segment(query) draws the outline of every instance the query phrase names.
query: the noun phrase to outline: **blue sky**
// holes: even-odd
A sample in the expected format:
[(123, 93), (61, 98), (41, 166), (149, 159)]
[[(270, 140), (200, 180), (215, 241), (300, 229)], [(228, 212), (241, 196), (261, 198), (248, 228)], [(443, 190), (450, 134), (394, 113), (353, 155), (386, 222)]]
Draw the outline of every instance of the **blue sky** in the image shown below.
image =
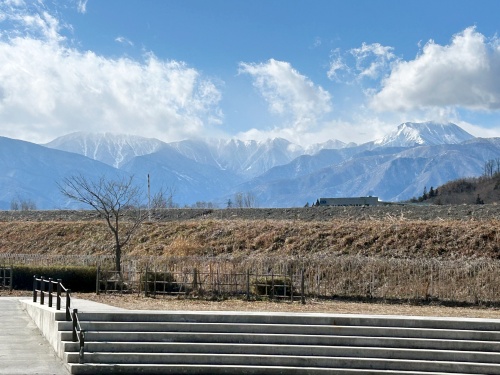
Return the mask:
[(359, 143), (379, 138), (404, 121), (452, 121), (477, 136), (500, 136), (500, 76), (499, 1), (441, 0), (437, 1), (363, 0), (265, 0), (105, 0), (38, 1), (0, 0), (0, 135), (37, 142), (45, 142), (75, 131), (128, 133), (170, 141), (194, 137), (234, 137), (242, 139), (260, 139), (282, 137), (303, 145), (334, 139)]

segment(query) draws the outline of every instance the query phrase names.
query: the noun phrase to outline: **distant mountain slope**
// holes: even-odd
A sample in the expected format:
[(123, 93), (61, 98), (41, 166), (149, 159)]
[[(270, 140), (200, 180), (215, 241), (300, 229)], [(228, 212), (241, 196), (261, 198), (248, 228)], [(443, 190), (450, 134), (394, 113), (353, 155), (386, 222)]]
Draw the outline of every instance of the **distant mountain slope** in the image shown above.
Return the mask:
[(63, 178), (77, 174), (81, 174), (90, 178), (106, 175), (115, 175), (121, 173), (115, 169), (105, 164), (77, 154), (55, 150), (31, 143), (7, 138), (0, 136), (0, 209), (9, 209), (11, 201), (16, 199), (33, 201), (39, 209), (65, 208), (68, 203), (60, 193), (57, 184), (62, 182)]
[(47, 147), (64, 151), (80, 154), (118, 168), (136, 156), (140, 156), (154, 152), (161, 148), (165, 143), (155, 139), (141, 137), (128, 135), (107, 133), (95, 133), (77, 132), (64, 136), (60, 137), (44, 145)]
[(447, 181), (466, 176), (477, 176), (482, 173), (484, 161), (496, 157), (500, 157), (500, 138), (470, 140), (461, 144), (428, 146), (409, 148), (385, 148), (395, 152), (365, 152), (336, 164), (288, 179), (278, 173), (274, 179), (269, 176), (266, 180), (258, 178), (242, 185), (241, 190), (250, 191), (259, 197), (261, 204), (274, 207), (298, 206), (313, 202), (320, 197), (342, 197), (375, 195), (386, 201), (405, 200), (421, 194), (425, 187), (441, 185)]
[(320, 197), (340, 197), (375, 195), (384, 200), (403, 200), (421, 195), (424, 187), (437, 186), (453, 179), (481, 174), (485, 160), (500, 158), (500, 138), (485, 139), (475, 138), (454, 124), (427, 123), (404, 123), (381, 140), (358, 145), (329, 141), (304, 148), (281, 138), (262, 141), (220, 140), (186, 140), (167, 144), (158, 140), (123, 135), (76, 133), (51, 141), (46, 147), (6, 138), (1, 139), (0, 166), (0, 208), (8, 208), (13, 198), (34, 200), (39, 208), (53, 208), (66, 207), (68, 203), (59, 194), (57, 183), (65, 176), (80, 173), (90, 177), (114, 174), (133, 174), (138, 184), (146, 189), (148, 173), (151, 177), (152, 193), (162, 188), (174, 191), (174, 202), (182, 206), (202, 201), (215, 203), (222, 207), (237, 193), (252, 193), (260, 207), (278, 207), (301, 206)]
[(159, 150), (151, 154), (135, 157), (123, 166), (121, 170), (140, 178), (146, 183), (146, 175), (150, 174), (152, 194), (160, 189), (173, 191), (173, 201), (181, 206), (190, 205), (198, 201), (213, 201), (217, 198), (231, 191), (235, 186), (242, 182), (242, 178), (231, 171), (226, 171), (210, 165), (198, 162), (181, 154), (173, 147), (167, 144)]

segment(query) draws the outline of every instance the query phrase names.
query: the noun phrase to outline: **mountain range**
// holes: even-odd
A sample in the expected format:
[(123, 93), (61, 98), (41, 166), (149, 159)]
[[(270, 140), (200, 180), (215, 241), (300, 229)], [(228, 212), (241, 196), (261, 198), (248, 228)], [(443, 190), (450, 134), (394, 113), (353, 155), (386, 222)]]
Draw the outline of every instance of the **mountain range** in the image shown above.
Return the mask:
[(173, 194), (173, 200), (181, 207), (199, 202), (211, 202), (221, 208), (238, 193), (253, 195), (257, 207), (283, 207), (300, 206), (314, 202), (320, 197), (376, 196), (385, 201), (399, 201), (421, 195), (424, 188), (436, 187), (450, 180), (462, 177), (477, 176), (482, 173), (485, 161), (500, 157), (500, 138), (476, 138), (456, 125), (430, 122), (420, 123), (406, 123), (400, 125), (392, 132), (380, 139), (362, 144), (345, 143), (335, 140), (304, 147), (279, 138), (262, 141), (245, 141), (234, 139), (192, 139), (168, 143), (155, 139), (106, 133), (96, 134), (79, 132), (63, 136), (43, 145), (0, 137), (0, 165), (4, 171), (0, 177), (0, 209), (9, 209), (12, 200), (32, 200), (39, 209), (51, 209), (77, 207), (60, 194), (58, 185), (64, 177), (79, 174), (92, 178), (133, 174), (135, 183), (147, 187), (147, 175), (150, 176), (152, 193), (165, 188)]

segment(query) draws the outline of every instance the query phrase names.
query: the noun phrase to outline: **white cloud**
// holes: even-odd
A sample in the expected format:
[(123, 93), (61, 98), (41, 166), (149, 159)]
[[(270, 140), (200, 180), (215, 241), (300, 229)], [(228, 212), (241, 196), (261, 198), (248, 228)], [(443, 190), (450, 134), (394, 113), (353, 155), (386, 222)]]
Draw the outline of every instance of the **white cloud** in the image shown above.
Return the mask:
[(86, 8), (88, 0), (78, 0), (77, 7), (77, 11), (80, 13), (85, 14), (86, 12)]
[(118, 36), (120, 37), (115, 38), (115, 41), (119, 43), (124, 44), (131, 46), (134, 46), (134, 43), (128, 39), (122, 36)]
[(383, 46), (378, 43), (369, 44), (363, 43), (361, 47), (352, 49), (349, 52), (356, 58), (356, 68), (358, 72), (358, 77), (362, 78), (367, 77), (373, 79), (379, 78), (387, 68), (392, 60), (396, 58), (393, 52), (393, 47)]
[(337, 48), (331, 52), (331, 54), (330, 58), (331, 58), (329, 70), (328, 69), (327, 76), (328, 78), (333, 81), (340, 81), (340, 75), (339, 77), (340, 72), (345, 71), (349, 71), (349, 69), (341, 55), (340, 49)]
[(500, 108), (500, 47), (497, 38), (488, 40), (472, 26), (455, 35), (449, 45), (441, 46), (431, 40), (423, 48), (422, 52), (413, 61), (399, 61), (395, 63), (389, 76), (383, 80), (381, 90), (374, 95), (371, 101), (372, 108), (379, 111), (407, 111), (440, 107), (456, 107), (471, 110), (496, 110)]
[(267, 102), (272, 113), (292, 117), (292, 122), (291, 126), (296, 130), (300, 132), (305, 131), (313, 127), (322, 116), (331, 111), (331, 97), (329, 93), (319, 86), (316, 85), (307, 78), (296, 71), (289, 63), (271, 59), (265, 63), (240, 63), (239, 73), (248, 73), (253, 77), (255, 86)]
[(47, 13), (27, 14), (23, 12), (8, 16), (28, 27), (27, 35), (4, 34), (0, 41), (0, 131), (2, 135), (43, 143), (63, 134), (79, 130), (119, 132), (157, 137), (168, 141), (202, 133), (207, 124), (221, 122), (222, 114), (218, 106), (221, 95), (215, 83), (202, 77), (198, 71), (182, 62), (161, 60), (152, 54), (146, 55), (142, 61), (125, 58), (111, 59), (88, 52), (83, 52), (65, 45), (65, 40), (58, 33), (59, 21)]
[(393, 48), (388, 46), (384, 46), (378, 43), (368, 44), (362, 43), (361, 47), (348, 50), (347, 52), (343, 52), (338, 48), (332, 51), (330, 57), (330, 65), (326, 75), (330, 80), (339, 82), (345, 79), (347, 83), (355, 80), (360, 81), (365, 78), (376, 80), (381, 78), (387, 72), (394, 60), (398, 60), (396, 56), (393, 52)]

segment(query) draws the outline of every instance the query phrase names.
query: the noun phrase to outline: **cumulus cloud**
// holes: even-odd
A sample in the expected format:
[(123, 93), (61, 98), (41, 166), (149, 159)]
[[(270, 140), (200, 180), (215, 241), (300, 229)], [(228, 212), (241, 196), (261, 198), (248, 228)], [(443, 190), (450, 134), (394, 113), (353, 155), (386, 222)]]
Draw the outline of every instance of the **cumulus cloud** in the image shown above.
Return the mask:
[(26, 35), (4, 34), (0, 40), (0, 128), (3, 135), (40, 142), (48, 141), (57, 136), (78, 130), (120, 132), (145, 135), (167, 140), (177, 139), (201, 132), (208, 122), (216, 123), (221, 121), (222, 115), (218, 106), (221, 96), (219, 89), (211, 80), (206, 79), (195, 69), (182, 62), (161, 60), (151, 53), (139, 61), (127, 58), (107, 58), (91, 52), (83, 52), (67, 45), (64, 38), (58, 33), (59, 22), (47, 12), (28, 14), (23, 11), (9, 17), (28, 28)]
[(292, 117), (292, 127), (298, 131), (304, 131), (313, 127), (322, 116), (331, 111), (331, 97), (329, 93), (321, 87), (316, 85), (306, 77), (297, 72), (289, 63), (271, 59), (264, 63), (240, 63), (239, 72), (249, 74), (253, 77), (254, 85), (259, 91), (268, 104), (270, 112), (280, 115)]
[(441, 46), (431, 40), (423, 48), (421, 52), (414, 60), (395, 62), (389, 75), (383, 80), (381, 89), (372, 96), (371, 101), (372, 108), (379, 111), (406, 111), (439, 107), (456, 107), (471, 110), (498, 110), (500, 106), (500, 44), (497, 38), (488, 39), (474, 28), (470, 27), (453, 36), (449, 45)]

